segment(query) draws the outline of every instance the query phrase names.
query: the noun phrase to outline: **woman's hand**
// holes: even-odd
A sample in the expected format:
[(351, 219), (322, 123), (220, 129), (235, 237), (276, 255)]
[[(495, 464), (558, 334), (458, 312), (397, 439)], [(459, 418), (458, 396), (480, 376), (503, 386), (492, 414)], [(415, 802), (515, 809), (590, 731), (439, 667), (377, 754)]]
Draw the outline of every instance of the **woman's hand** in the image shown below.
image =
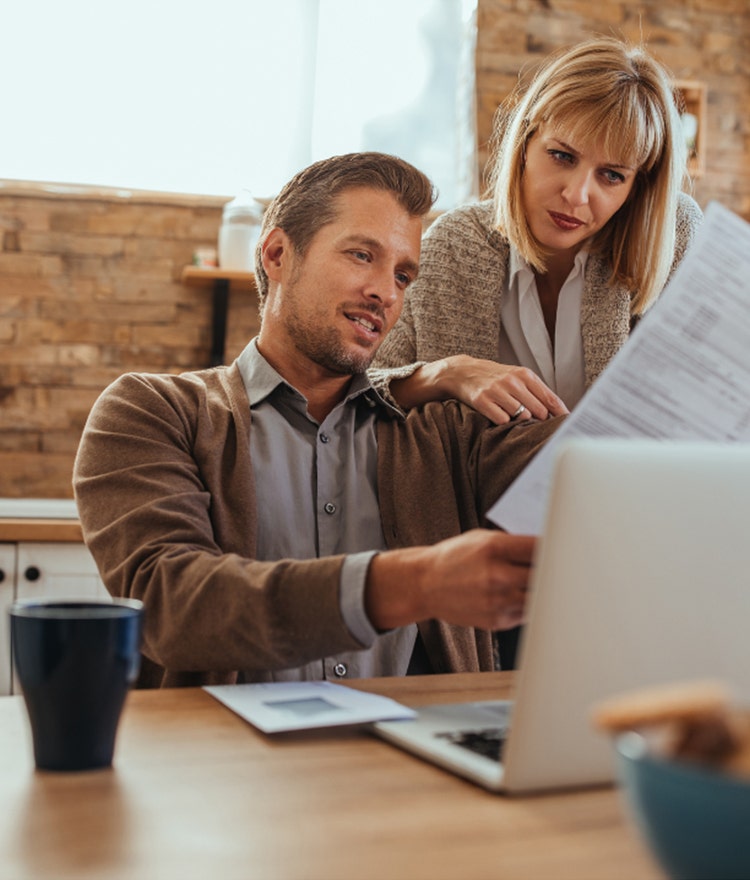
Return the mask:
[(457, 399), (472, 407), (496, 424), (504, 424), (510, 421), (534, 418), (541, 420), (568, 413), (568, 409), (560, 398), (530, 369), (514, 365), (506, 365), (461, 354), (423, 365), (406, 379), (394, 380), (391, 384), (391, 393), (403, 408), (408, 409), (432, 400)]

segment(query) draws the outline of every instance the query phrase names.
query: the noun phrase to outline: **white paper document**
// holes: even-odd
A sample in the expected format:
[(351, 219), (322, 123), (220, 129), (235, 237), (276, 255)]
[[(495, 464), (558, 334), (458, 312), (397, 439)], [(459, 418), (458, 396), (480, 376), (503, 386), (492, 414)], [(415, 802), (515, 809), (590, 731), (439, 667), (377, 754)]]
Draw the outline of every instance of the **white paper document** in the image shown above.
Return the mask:
[(750, 225), (718, 203), (710, 203), (696, 238), (663, 294), (557, 432), (488, 512), (489, 519), (511, 533), (541, 534), (554, 459), (562, 443), (573, 436), (642, 438), (720, 442), (750, 442)]
[(388, 698), (323, 681), (284, 682), (205, 686), (205, 690), (240, 716), (265, 733), (275, 733), (325, 727), (367, 723), (383, 720), (409, 719), (415, 717), (415, 711)]

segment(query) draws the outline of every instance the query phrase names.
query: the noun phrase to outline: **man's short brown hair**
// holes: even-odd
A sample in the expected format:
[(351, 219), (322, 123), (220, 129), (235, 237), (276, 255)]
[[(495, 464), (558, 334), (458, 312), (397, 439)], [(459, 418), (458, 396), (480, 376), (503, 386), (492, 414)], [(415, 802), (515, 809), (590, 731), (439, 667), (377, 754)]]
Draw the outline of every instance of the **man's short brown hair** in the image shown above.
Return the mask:
[(267, 232), (276, 226), (283, 229), (298, 254), (303, 255), (316, 233), (336, 218), (336, 199), (343, 191), (358, 187), (364, 187), (393, 193), (397, 201), (410, 216), (423, 217), (435, 203), (436, 192), (429, 178), (412, 165), (395, 156), (374, 152), (361, 152), (337, 156), (316, 162), (298, 173), (287, 183), (273, 200), (265, 212), (255, 258), (256, 281), (262, 309), (268, 293), (268, 278), (262, 266), (261, 253), (262, 243)]

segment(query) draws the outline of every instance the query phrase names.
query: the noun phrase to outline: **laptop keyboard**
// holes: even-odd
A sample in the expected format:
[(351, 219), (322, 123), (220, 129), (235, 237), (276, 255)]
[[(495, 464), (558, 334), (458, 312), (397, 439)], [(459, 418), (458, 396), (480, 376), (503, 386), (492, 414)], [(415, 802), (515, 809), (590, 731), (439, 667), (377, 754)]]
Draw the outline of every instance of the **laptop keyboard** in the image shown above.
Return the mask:
[(489, 728), (477, 731), (453, 731), (436, 734), (440, 738), (446, 739), (457, 745), (484, 756), (499, 763), (502, 758), (502, 752), (507, 732), (507, 728)]

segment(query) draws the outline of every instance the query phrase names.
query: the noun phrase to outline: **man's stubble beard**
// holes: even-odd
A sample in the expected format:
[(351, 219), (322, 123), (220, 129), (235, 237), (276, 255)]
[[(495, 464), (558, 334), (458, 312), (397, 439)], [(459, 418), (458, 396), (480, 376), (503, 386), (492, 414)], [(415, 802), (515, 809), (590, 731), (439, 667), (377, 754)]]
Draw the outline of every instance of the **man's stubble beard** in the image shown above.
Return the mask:
[(361, 350), (361, 353), (351, 351), (343, 345), (339, 331), (331, 326), (313, 330), (299, 312), (297, 305), (299, 271), (291, 277), (288, 287), (287, 312), (284, 322), (287, 334), (299, 351), (310, 360), (327, 370), (338, 375), (358, 375), (366, 372), (375, 356), (377, 350), (377, 346)]
[(360, 354), (347, 349), (341, 342), (339, 333), (333, 328), (327, 328), (322, 331), (310, 332), (293, 320), (293, 315), (287, 321), (287, 330), (299, 351), (316, 364), (333, 373), (344, 375), (358, 375), (367, 371), (374, 357), (375, 351), (364, 351)]

